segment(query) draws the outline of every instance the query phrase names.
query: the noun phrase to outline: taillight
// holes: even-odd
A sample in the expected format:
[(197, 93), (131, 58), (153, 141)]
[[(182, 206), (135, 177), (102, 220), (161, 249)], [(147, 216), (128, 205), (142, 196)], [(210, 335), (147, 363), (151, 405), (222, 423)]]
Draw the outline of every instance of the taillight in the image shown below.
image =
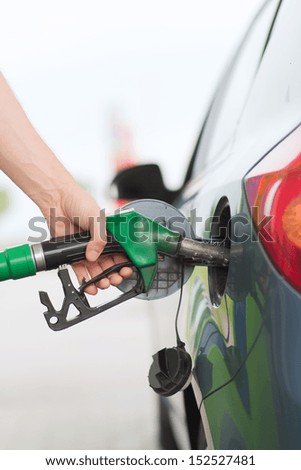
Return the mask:
[(294, 288), (301, 292), (301, 126), (273, 150), (248, 173), (245, 179), (245, 189), (253, 220), (258, 232), (259, 238), (278, 270)]

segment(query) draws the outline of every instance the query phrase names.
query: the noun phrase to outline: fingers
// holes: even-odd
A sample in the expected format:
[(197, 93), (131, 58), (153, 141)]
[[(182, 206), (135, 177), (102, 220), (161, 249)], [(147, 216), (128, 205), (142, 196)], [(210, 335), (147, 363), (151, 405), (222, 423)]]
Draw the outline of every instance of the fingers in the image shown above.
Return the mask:
[(133, 269), (129, 267), (125, 267), (121, 269), (119, 273), (122, 277), (122, 278), (126, 279), (131, 277), (133, 273)]
[[(117, 264), (116, 260), (114, 259), (110, 256), (104, 256), (100, 258), (99, 263), (100, 268), (104, 271)], [(114, 274), (109, 275), (108, 280), (109, 278), (109, 283), (114, 286), (117, 286), (121, 284), (123, 280), (122, 276), (118, 273), (114, 273)]]
[[(97, 276), (103, 272), (103, 270), (98, 263), (99, 262), (95, 262), (93, 263), (88, 263), (88, 267), (89, 273), (91, 277), (92, 278)], [(108, 278), (105, 278), (96, 283), (95, 286), (97, 291), (97, 287), (101, 289), (106, 289), (110, 287), (110, 282)]]
[[(88, 269), (91, 277), (93, 277), (117, 264), (122, 263), (128, 261), (128, 260), (125, 256), (117, 254), (113, 256), (103, 256), (99, 259), (98, 263), (88, 264)], [(110, 285), (117, 286), (121, 284), (125, 278), (131, 277), (133, 270), (130, 268), (122, 268), (120, 272), (109, 275), (108, 278), (103, 279), (97, 283), (97, 287), (104, 289), (108, 288)]]
[[(125, 267), (121, 269), (119, 273), (121, 277), (126, 279), (131, 277), (133, 273), (133, 269), (129, 267)], [(119, 254), (115, 254), (114, 256), (113, 254), (113, 260), (114, 264), (117, 264), (122, 263), (128, 261), (128, 259), (124, 256)]]
[[(122, 263), (128, 261), (126, 257), (117, 253), (116, 255), (112, 256), (103, 256), (96, 262), (85, 262), (77, 263), (72, 266), (74, 270), (78, 280), (79, 284), (82, 284), (84, 278), (87, 280), (95, 277), (107, 269), (108, 269), (117, 264)], [(89, 294), (93, 295), (97, 294), (98, 288), (102, 289), (106, 289), (110, 287), (110, 285), (117, 286), (121, 284), (125, 278), (130, 278), (133, 272), (132, 268), (126, 267), (121, 269), (119, 273), (115, 273), (110, 275), (106, 278), (99, 281), (95, 284), (89, 286), (84, 290)]]
[[(85, 264), (83, 263), (77, 263), (72, 265), (72, 267), (75, 273), (79, 283), (81, 285), (84, 278), (86, 281), (90, 278), (89, 273)], [(85, 290), (88, 294), (95, 295), (97, 292), (97, 287), (94, 285), (90, 285), (92, 286), (88, 286)]]
[[(104, 271), (114, 265), (126, 262), (129, 260), (126, 256), (120, 254), (116, 254), (112, 256), (104, 256), (100, 258), (99, 263), (99, 264)], [(108, 276), (111, 285), (116, 286), (120, 285), (123, 281), (124, 279), (129, 278), (132, 276), (133, 272), (132, 268), (128, 267), (124, 267), (118, 272)]]
[(89, 228), (91, 236), (91, 240), (89, 242), (87, 246), (86, 253), (86, 257), (89, 262), (94, 262), (98, 259), (104, 248), (106, 243), (106, 223), (105, 212), (101, 209), (98, 214), (93, 217), (89, 217)]

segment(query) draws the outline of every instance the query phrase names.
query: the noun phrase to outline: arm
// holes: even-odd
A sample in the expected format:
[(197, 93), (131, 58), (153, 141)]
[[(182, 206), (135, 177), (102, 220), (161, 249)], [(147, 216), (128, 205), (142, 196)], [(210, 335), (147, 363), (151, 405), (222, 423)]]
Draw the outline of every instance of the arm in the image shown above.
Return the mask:
[[(79, 263), (73, 266), (80, 283), (83, 277), (87, 278), (92, 277), (113, 264), (124, 260), (119, 256), (113, 257), (105, 256), (102, 261), (98, 259), (106, 243), (105, 234), (105, 216), (93, 198), (76, 183), (74, 179), (34, 129), (3, 76), (0, 72), (0, 168), (37, 204), (47, 221), (52, 235), (57, 236), (89, 229), (92, 235), (91, 240), (87, 246), (86, 255), (87, 261)], [(106, 288), (111, 284), (116, 285), (120, 284), (124, 278), (132, 273), (128, 268), (124, 268), (121, 272), (101, 281), (97, 287)], [(96, 286), (91, 286), (86, 289), (88, 293), (95, 294), (97, 290)], [(55, 218), (50, 218), (50, 208), (55, 214)]]

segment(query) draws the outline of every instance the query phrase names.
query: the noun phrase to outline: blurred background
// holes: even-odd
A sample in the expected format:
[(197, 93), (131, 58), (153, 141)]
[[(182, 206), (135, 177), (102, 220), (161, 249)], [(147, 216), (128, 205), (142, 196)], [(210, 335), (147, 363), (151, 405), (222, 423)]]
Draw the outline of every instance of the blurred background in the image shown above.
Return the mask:
[[(0, 23), (0, 68), (38, 131), (77, 180), (94, 195), (101, 205), (110, 210), (113, 206), (108, 196), (109, 184), (117, 170), (136, 163), (159, 163), (166, 183), (171, 190), (180, 187), (207, 108), (221, 72), (233, 53), (262, 0), (116, 0), (43, 0), (2, 0)], [(62, 295), (56, 273), (43, 273), (35, 278), (0, 285), (1, 311), (0, 346), (0, 449), (158, 449), (155, 396), (148, 386), (147, 374), (154, 349), (152, 345), (151, 306), (134, 301), (65, 332), (53, 333), (47, 328), (38, 299), (37, 290), (48, 290), (59, 306)], [(40, 215), (37, 207), (4, 175), (0, 173), (0, 243), (2, 247), (26, 242), (33, 235), (28, 226), (29, 218)], [(112, 294), (107, 293), (98, 295), (98, 304)]]

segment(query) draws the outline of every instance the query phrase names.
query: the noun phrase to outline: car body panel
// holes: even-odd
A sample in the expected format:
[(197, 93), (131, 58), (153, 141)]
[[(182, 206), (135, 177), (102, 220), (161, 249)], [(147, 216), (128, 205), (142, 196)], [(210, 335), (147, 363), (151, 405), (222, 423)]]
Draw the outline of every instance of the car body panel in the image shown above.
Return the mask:
[[(204, 423), (209, 446), (222, 449), (301, 448), (301, 346), (299, 335), (301, 328), (301, 297), (280, 275), (257, 239), (243, 187), (244, 178), (251, 168), (292, 132), (301, 120), (301, 58), (299, 48), (301, 41), (301, 27), (296, 19), (301, 13), (301, 4), (296, 0), (283, 0), (281, 4), (268, 41), (239, 116), (225, 145), (203, 165), (194, 164), (198, 171), (192, 170), (192, 177), (183, 190), (177, 204), (187, 217), (194, 218), (196, 236), (210, 238), (210, 223), (221, 198), (228, 198), (233, 225), (243, 217), (247, 224), (238, 224), (232, 239), (230, 264), (225, 296), (218, 307), (213, 306), (209, 294), (207, 268), (196, 268), (184, 293), (188, 306), (186, 320), (186, 342), (194, 362), (194, 388), (198, 387), (200, 393), (196, 392)], [(240, 251), (240, 238), (246, 230), (249, 237)], [(195, 161), (206, 158), (201, 145)]]

